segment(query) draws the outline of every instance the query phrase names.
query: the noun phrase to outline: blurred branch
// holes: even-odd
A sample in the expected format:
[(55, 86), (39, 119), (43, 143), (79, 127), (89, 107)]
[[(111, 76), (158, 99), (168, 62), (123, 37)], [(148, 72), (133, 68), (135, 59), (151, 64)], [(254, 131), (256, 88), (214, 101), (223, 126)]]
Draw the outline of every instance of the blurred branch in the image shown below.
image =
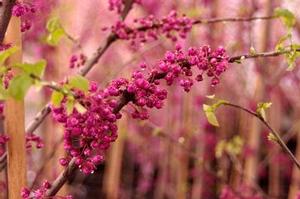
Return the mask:
[(270, 131), (275, 137), (276, 139), (276, 141), (281, 147), (289, 156), (291, 159), (295, 164), (298, 168), (299, 170), (300, 168), (300, 164), (299, 162), (287, 146), (281, 137), (270, 125), (261, 115), (249, 109), (243, 107), (239, 105), (234, 104), (226, 102), (224, 103), (222, 103), (222, 105), (231, 107), (242, 110), (242, 111), (246, 112), (251, 115), (255, 117), (261, 121)]
[(134, 0), (126, 0), (125, 2), (125, 6), (121, 14), (121, 19), (124, 20), (125, 20), (125, 19), (132, 7), (134, 2)]
[(17, 0), (0, 0), (0, 43), (2, 43), (4, 39), (7, 28), (12, 14), (12, 9), (16, 1)]
[(206, 19), (202, 19), (196, 20), (192, 23), (195, 24), (209, 24), (216, 23), (237, 22), (248, 22), (258, 20), (268, 20), (273, 19), (278, 17), (276, 16), (263, 16), (261, 17), (247, 17), (249, 18), (241, 17), (224, 18)]
[(285, 54), (290, 53), (295, 51), (300, 52), (300, 48), (295, 49), (286, 50), (278, 51), (264, 52), (260, 53), (248, 54), (236, 56), (229, 58), (229, 63), (232, 63), (240, 61), (246, 59), (250, 59), (264, 57), (274, 57)]

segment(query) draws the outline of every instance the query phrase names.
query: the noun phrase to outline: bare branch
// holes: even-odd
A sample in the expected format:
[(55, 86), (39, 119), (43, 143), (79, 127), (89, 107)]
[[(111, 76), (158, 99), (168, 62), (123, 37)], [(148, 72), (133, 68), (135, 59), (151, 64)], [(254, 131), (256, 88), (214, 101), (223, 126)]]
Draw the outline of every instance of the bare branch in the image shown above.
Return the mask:
[(294, 49), (279, 51), (264, 52), (260, 53), (248, 54), (236, 56), (230, 58), (229, 61), (231, 63), (232, 63), (243, 60), (244, 59), (250, 59), (264, 57), (274, 57), (285, 54), (290, 53), (295, 51), (300, 52), (300, 48), (296, 49)]
[(239, 105), (234, 104), (225, 102), (227, 103), (223, 103), (223, 105), (231, 107), (242, 110), (242, 111), (246, 112), (251, 115), (255, 117), (261, 121), (270, 131), (275, 137), (277, 142), (281, 147), (289, 156), (291, 160), (295, 163), (299, 170), (300, 168), (300, 164), (296, 157), (293, 154), (287, 146), (281, 137), (270, 125), (266, 120), (257, 113), (253, 111)]

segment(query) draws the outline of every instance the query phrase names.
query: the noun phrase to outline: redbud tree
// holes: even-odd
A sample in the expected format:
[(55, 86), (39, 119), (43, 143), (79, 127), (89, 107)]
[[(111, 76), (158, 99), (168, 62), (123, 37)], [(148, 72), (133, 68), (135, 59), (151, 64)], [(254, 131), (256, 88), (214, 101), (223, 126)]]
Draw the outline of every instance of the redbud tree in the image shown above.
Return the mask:
[[(0, 137), (0, 169), (4, 176), (1, 196), (11, 199), (20, 198), (139, 198), (288, 198), (297, 198), (298, 182), (300, 165), (298, 140), (287, 134), (281, 134), (290, 126), (298, 124), (297, 116), (291, 118), (290, 114), (298, 115), (299, 72), (297, 68), (297, 59), (300, 55), (300, 48), (297, 43), (299, 30), (296, 16), (286, 7), (291, 6), (292, 2), (278, 3), (255, 1), (245, 3), (252, 9), (240, 8), (240, 14), (232, 15), (234, 6), (238, 7), (240, 1), (232, 0), (222, 9), (221, 1), (200, 1), (116, 0), (82, 1), (2, 0), (0, 6), (0, 73), (1, 77), (0, 92), (1, 103), (0, 108), (2, 127)], [(90, 180), (104, 182), (96, 188), (104, 192), (90, 195), (91, 186), (84, 184)], [(34, 114), (28, 112), (37, 104), (42, 108)], [(269, 163), (265, 167), (257, 163), (261, 160)], [(55, 143), (48, 141), (56, 137), (62, 137)], [(129, 62), (121, 64), (125, 57), (132, 58)], [(64, 191), (65, 184), (70, 184), (68, 191)], [(273, 150), (277, 158), (269, 157)], [(44, 133), (38, 129), (45, 124)], [(124, 147), (113, 151), (115, 145)], [(290, 188), (284, 187), (285, 182), (289, 183)], [(258, 26), (257, 23), (265, 23), (264, 27)], [(264, 37), (255, 43), (256, 37)], [(47, 170), (50, 160), (54, 161)], [(253, 34), (255, 27), (259, 33)], [(126, 179), (120, 183), (122, 176)]]

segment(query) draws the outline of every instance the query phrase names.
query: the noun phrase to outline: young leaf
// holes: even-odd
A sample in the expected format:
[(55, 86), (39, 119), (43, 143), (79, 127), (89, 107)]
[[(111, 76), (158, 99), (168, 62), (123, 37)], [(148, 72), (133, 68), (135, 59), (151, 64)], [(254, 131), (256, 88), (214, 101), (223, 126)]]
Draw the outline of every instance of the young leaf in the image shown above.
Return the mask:
[(222, 140), (218, 142), (215, 148), (215, 154), (216, 158), (220, 158), (221, 157), (223, 153), (225, 148), (226, 148), (226, 141), (224, 140)]
[(218, 121), (215, 114), (215, 109), (211, 106), (204, 104), (203, 105), (203, 109), (205, 113), (206, 117), (208, 121), (211, 125), (216, 126), (218, 127), (219, 125)]
[(21, 68), (23, 71), (29, 75), (31, 75), (31, 74), (41, 78), (43, 76), (46, 65), (46, 61), (45, 60), (41, 60), (33, 64), (26, 63), (18, 64), (15, 66)]
[(235, 156), (240, 154), (242, 151), (244, 142), (243, 141), (241, 137), (239, 136), (235, 136), (227, 143), (226, 147), (226, 151), (228, 154), (235, 155)]
[(265, 103), (258, 103), (256, 112), (265, 120), (266, 118), (265, 110), (269, 108), (271, 108), (269, 107), (273, 104), (271, 102), (267, 102)]
[(85, 107), (80, 104), (81, 103), (76, 102), (75, 105), (74, 105), (77, 111), (82, 114), (86, 112), (87, 110)]
[(4, 63), (6, 60), (8, 58), (13, 54), (17, 52), (18, 50), (18, 48), (16, 47), (11, 47), (6, 50), (1, 52), (0, 53), (0, 63), (1, 65), (4, 64)]
[(71, 88), (74, 88), (79, 89), (85, 92), (87, 92), (89, 88), (89, 83), (87, 79), (82, 76), (78, 75), (75, 76), (71, 77), (69, 80), (69, 86), (70, 84)]
[(50, 18), (47, 22), (46, 27), (46, 29), (50, 32), (52, 32), (58, 29), (62, 28), (60, 23), (59, 18), (55, 17)]
[(51, 103), (56, 107), (60, 106), (62, 101), (64, 97), (64, 96), (61, 92), (55, 91), (53, 91), (51, 97)]
[(290, 40), (292, 36), (290, 32), (286, 34), (280, 38), (275, 47), (276, 50), (280, 52), (284, 50), (285, 50), (284, 45), (285, 41)]
[(64, 35), (65, 37), (65, 31), (62, 29), (58, 29), (50, 33), (49, 34), (46, 39), (46, 41), (49, 45), (53, 46), (57, 46), (59, 42), (63, 37)]
[(291, 28), (295, 25), (296, 21), (296, 19), (293, 13), (287, 9), (281, 8), (276, 8), (275, 11), (275, 16), (276, 16), (280, 17), (282, 21), (287, 28)]
[(74, 107), (74, 103), (75, 101), (73, 97), (68, 97), (66, 103), (66, 110), (68, 115), (70, 115), (73, 111)]
[(287, 71), (291, 71), (295, 68), (296, 64), (295, 61), (296, 63), (296, 59), (300, 57), (300, 52), (297, 51), (295, 47), (292, 51), (286, 54), (286, 57), (288, 65)]
[(53, 17), (48, 20), (46, 27), (49, 33), (46, 39), (46, 41), (49, 45), (56, 46), (58, 44), (62, 37), (64, 37), (66, 35), (65, 31), (60, 23), (59, 19), (57, 17)]
[(11, 81), (8, 90), (8, 92), (10, 96), (18, 100), (20, 100), (24, 98), (28, 90), (33, 83), (31, 78), (26, 74), (22, 74), (22, 75), (15, 76)]

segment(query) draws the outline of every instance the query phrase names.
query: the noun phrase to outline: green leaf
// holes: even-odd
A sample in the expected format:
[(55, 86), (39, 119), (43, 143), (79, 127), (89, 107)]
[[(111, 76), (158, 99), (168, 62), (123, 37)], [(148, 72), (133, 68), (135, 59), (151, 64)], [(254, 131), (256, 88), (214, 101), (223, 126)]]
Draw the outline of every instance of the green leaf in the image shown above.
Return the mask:
[(54, 46), (58, 45), (58, 44), (62, 37), (64, 37), (66, 35), (65, 31), (62, 26), (58, 18), (57, 17), (53, 17), (48, 20), (46, 27), (49, 33), (46, 39), (46, 42), (50, 45)]
[(4, 63), (7, 59), (8, 58), (19, 50), (18, 48), (14, 46), (15, 47), (11, 47), (4, 51), (0, 52), (0, 63), (1, 65), (4, 64)]
[(218, 127), (219, 125), (218, 121), (215, 114), (215, 108), (211, 106), (204, 104), (203, 105), (203, 109), (205, 113), (206, 117), (208, 121), (211, 125), (216, 126)]
[(16, 67), (20, 68), (26, 73), (29, 75), (34, 75), (41, 78), (43, 76), (46, 66), (46, 62), (45, 60), (41, 60), (37, 62), (32, 64), (31, 63), (27, 63), (17, 64)]
[(49, 45), (53, 46), (57, 46), (58, 45), (60, 40), (65, 36), (65, 31), (63, 29), (59, 29), (57, 30), (56, 30), (52, 32), (47, 36), (46, 41)]
[(222, 140), (218, 142), (215, 148), (215, 154), (216, 158), (220, 158), (222, 155), (226, 147), (226, 141), (224, 140)]
[(18, 100), (22, 100), (25, 96), (30, 87), (33, 83), (31, 78), (26, 74), (22, 74), (22, 75), (15, 76), (11, 81), (8, 90), (8, 92), (10, 96)]
[(66, 103), (66, 110), (68, 115), (70, 115), (73, 111), (74, 107), (74, 103), (75, 101), (73, 97), (69, 96), (68, 97)]
[(287, 71), (291, 71), (295, 68), (296, 64), (295, 61), (296, 63), (296, 59), (300, 57), (300, 52), (297, 51), (297, 48), (292, 48), (294, 49), (290, 52), (286, 54), (286, 57), (288, 65)]
[(52, 32), (58, 29), (62, 28), (58, 17), (53, 17), (51, 18), (47, 21), (46, 28), (49, 32)]
[(70, 84), (71, 88), (74, 88), (79, 89), (85, 92), (87, 92), (89, 88), (89, 81), (85, 78), (83, 76), (77, 75), (75, 76), (74, 76), (70, 78), (69, 79), (69, 86)]
[(266, 110), (271, 107), (272, 103), (270, 102), (267, 102), (263, 103), (258, 103), (256, 112), (265, 120), (266, 118), (265, 110)]
[(226, 147), (226, 151), (228, 154), (235, 155), (235, 156), (240, 154), (242, 151), (244, 142), (243, 141), (241, 137), (239, 136), (235, 136), (227, 143)]
[(53, 91), (51, 97), (51, 103), (56, 107), (60, 106), (63, 99), (64, 99), (64, 95), (62, 93), (57, 91)]
[(77, 111), (82, 114), (86, 112), (87, 110), (84, 106), (77, 102), (76, 101), (75, 105), (74, 105)]
[(292, 36), (290, 32), (286, 34), (280, 38), (275, 47), (276, 50), (280, 52), (284, 50), (285, 50), (285, 49), (284, 45), (285, 41), (290, 40)]
[(293, 13), (287, 9), (281, 8), (276, 8), (274, 14), (276, 15), (274, 16), (280, 17), (282, 21), (287, 28), (291, 28), (295, 25), (296, 21), (296, 19)]

